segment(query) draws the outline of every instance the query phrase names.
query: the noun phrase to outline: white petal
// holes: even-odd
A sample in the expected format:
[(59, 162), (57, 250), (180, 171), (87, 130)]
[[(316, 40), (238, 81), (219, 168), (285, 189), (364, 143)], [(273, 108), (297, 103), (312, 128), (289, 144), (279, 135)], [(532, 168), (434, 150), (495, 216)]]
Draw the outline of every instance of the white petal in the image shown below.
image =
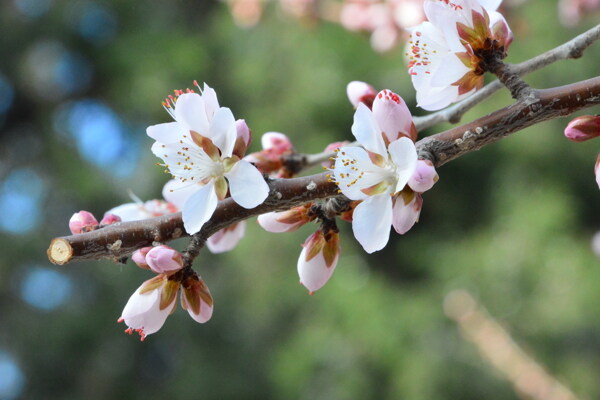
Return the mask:
[(503, 0), (478, 0), (481, 5), (489, 11), (495, 11), (499, 6), (502, 1)]
[(255, 207), (262, 203), (267, 197), (269, 193), (269, 188), (262, 175), (254, 166), (243, 160), (239, 160), (225, 176), (228, 179), (231, 196), (235, 202), (246, 208), (250, 209)]
[(208, 184), (202, 187), (189, 197), (182, 210), (182, 218), (186, 232), (191, 235), (196, 233), (201, 230), (202, 226), (211, 218), (218, 203), (218, 199), (214, 189), (214, 180), (211, 180)]
[(319, 253), (309, 261), (306, 261), (306, 257), (307, 247), (304, 247), (299, 257), (297, 264), (297, 269), (301, 284), (307, 288), (310, 292), (314, 292), (324, 286), (331, 277), (337, 264), (339, 257), (339, 252), (336, 256), (332, 265), (328, 267), (324, 258), (322, 252)]
[(387, 243), (389, 239), (390, 229), (392, 222), (392, 200), (389, 194), (385, 193), (379, 195), (371, 196), (358, 205), (354, 210), (352, 226), (355, 238), (357, 239), (367, 253), (371, 253), (382, 249)]
[(396, 187), (395, 192), (402, 190), (415, 171), (418, 157), (414, 143), (409, 139), (405, 137), (401, 137), (401, 138), (389, 144), (388, 150), (393, 161), (396, 166), (396, 173), (398, 181)]
[(291, 232), (296, 230), (307, 222), (302, 221), (296, 222), (298, 223), (289, 224), (281, 222), (278, 219), (290, 211), (285, 211), (283, 212), (272, 212), (264, 214), (258, 216), (257, 220), (260, 226), (264, 229), (269, 232), (276, 233)]
[(186, 131), (183, 129), (182, 125), (177, 122), (168, 122), (170, 123), (165, 123), (149, 126), (146, 131), (148, 136), (157, 141), (163, 143), (173, 143), (177, 142), (182, 139)]
[(213, 253), (221, 253), (229, 251), (236, 247), (236, 246), (245, 234), (246, 222), (242, 221), (231, 227), (222, 229), (217, 232), (206, 240), (207, 248)]
[(222, 107), (217, 110), (214, 115), (210, 125), (210, 133), (208, 136), (221, 151), (221, 158), (231, 157), (237, 136), (237, 132), (235, 119), (230, 109), (225, 107)]
[(425, 13), (429, 21), (435, 26), (442, 31), (450, 49), (455, 52), (461, 51), (462, 46), (456, 24), (460, 22), (470, 27), (473, 27), (472, 16), (472, 10), (482, 13), (482, 8), (476, 0), (455, 0), (447, 3), (443, 1), (435, 0), (427, 0), (424, 4)]
[(183, 182), (178, 179), (172, 179), (165, 184), (162, 190), (162, 195), (165, 200), (175, 205), (178, 209), (182, 210), (184, 205), (191, 195), (198, 191), (203, 186), (197, 183)]
[(143, 329), (143, 334), (148, 335), (154, 333), (160, 329), (176, 303), (174, 301), (172, 306), (167, 306), (164, 310), (160, 310), (160, 299), (163, 286), (149, 292), (142, 294), (139, 293), (143, 285), (134, 292), (128, 301), (124, 309), (121, 317), (127, 326), (133, 329)]
[(458, 86), (450, 86), (439, 88), (433, 88), (430, 86), (421, 90), (417, 90), (417, 100), (418, 106), (428, 111), (435, 111), (446, 107), (452, 103), (457, 101), (461, 98), (458, 93)]
[(206, 135), (209, 129), (209, 125), (205, 109), (205, 105), (201, 96), (195, 93), (186, 93), (179, 96), (176, 103), (174, 112), (176, 121), (184, 125), (186, 129), (195, 131), (202, 135)]
[(360, 103), (357, 108), (354, 115), (354, 122), (351, 129), (354, 135), (358, 141), (365, 149), (383, 156), (386, 156), (386, 150), (380, 128), (374, 118), (371, 111), (364, 103)]
[(204, 101), (206, 114), (209, 122), (212, 121), (215, 112), (220, 108), (215, 90), (210, 87), (204, 82), (204, 87), (202, 93), (202, 97)]
[(453, 54), (447, 54), (442, 59), (441, 64), (443, 67), (438, 69), (434, 72), (432, 74), (430, 83), (432, 87), (443, 87), (452, 85), (471, 70), (465, 66), (458, 57)]

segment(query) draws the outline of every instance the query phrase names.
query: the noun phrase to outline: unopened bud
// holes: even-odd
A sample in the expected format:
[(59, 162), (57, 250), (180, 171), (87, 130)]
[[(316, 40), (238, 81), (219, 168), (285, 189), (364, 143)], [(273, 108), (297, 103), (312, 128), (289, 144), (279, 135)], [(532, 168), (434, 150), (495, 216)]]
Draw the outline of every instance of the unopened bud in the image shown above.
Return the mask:
[(596, 181), (600, 189), (600, 154), (599, 154), (595, 165), (595, 169), (594, 169), (596, 177)]
[(233, 154), (238, 156), (239, 158), (243, 158), (245, 154), (247, 149), (250, 145), (251, 141), (251, 132), (244, 119), (240, 119), (236, 121), (237, 137), (233, 152)]
[(150, 266), (147, 264), (146, 257), (147, 253), (154, 247), (148, 246), (150, 247), (145, 247), (137, 250), (132, 254), (131, 258), (134, 263), (142, 269), (151, 270)]
[(408, 184), (412, 190), (418, 193), (422, 193), (432, 188), (435, 183), (439, 180), (439, 177), (432, 162), (429, 160), (418, 160), (417, 163), (416, 168), (411, 178), (409, 179)]
[(574, 142), (581, 142), (600, 136), (600, 116), (593, 116), (587, 115), (578, 117), (569, 122), (564, 131), (566, 138)]
[(105, 214), (100, 222), (100, 226), (105, 226), (113, 224), (119, 222), (121, 222), (121, 218), (117, 215), (110, 213), (105, 213)]
[(372, 108), (373, 103), (375, 99), (377, 92), (374, 87), (365, 82), (359, 81), (351, 81), (347, 86), (347, 94), (348, 98), (352, 105), (356, 108), (361, 102), (365, 104), (368, 108)]
[(69, 228), (72, 234), (78, 234), (94, 230), (98, 228), (98, 222), (92, 213), (83, 210), (79, 212), (74, 214), (69, 221)]
[(196, 321), (200, 323), (205, 323), (211, 318), (213, 310), (213, 299), (207, 286), (203, 280), (195, 274), (188, 277), (182, 282), (182, 290), (181, 303), (183, 308), (188, 311), (189, 315)]
[(413, 192), (409, 189), (405, 189), (394, 199), (393, 208), (393, 215), (392, 224), (397, 233), (404, 234), (410, 230), (414, 224), (418, 221), (423, 202), (421, 195)]
[(285, 134), (277, 132), (268, 132), (262, 135), (261, 142), (263, 150), (272, 150), (279, 155), (293, 151), (293, 146), (291, 141)]
[(303, 249), (298, 259), (297, 268), (301, 284), (304, 286), (312, 293), (324, 286), (333, 274), (340, 255), (339, 235), (337, 230), (330, 230), (325, 233), (320, 229), (307, 238), (303, 245)]
[(149, 250), (146, 255), (146, 262), (152, 271), (159, 274), (174, 272), (183, 268), (183, 259), (181, 253), (165, 245), (160, 245)]
[(417, 138), (417, 131), (414, 125), (412, 116), (408, 107), (402, 97), (390, 90), (384, 89), (378, 93), (373, 103), (372, 111), (373, 115), (387, 142), (394, 142), (402, 136), (408, 137), (415, 142)]

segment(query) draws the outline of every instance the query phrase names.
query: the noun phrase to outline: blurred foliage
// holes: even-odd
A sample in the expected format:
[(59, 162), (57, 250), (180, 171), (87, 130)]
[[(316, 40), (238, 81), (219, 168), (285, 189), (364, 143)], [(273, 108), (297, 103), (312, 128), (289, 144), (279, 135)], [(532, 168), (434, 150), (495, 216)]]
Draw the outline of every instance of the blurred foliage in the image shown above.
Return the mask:
[[(251, 220), (244, 241), (231, 254), (213, 255), (204, 250), (195, 265), (211, 289), (217, 306), (211, 322), (199, 326), (179, 309), (160, 331), (143, 342), (122, 333), (123, 326), (115, 323), (128, 297), (150, 274), (132, 266), (101, 262), (51, 266), (44, 251), (52, 237), (66, 234), (69, 215), (83, 208), (98, 214), (128, 200), (128, 188), (144, 199), (157, 198), (166, 179), (151, 153), (145, 126), (170, 120), (159, 103), (170, 90), (189, 86), (195, 78), (216, 88), (221, 104), (230, 107), (237, 118), (245, 118), (255, 134), (253, 149), (258, 149), (260, 135), (268, 130), (287, 133), (301, 152), (319, 152), (330, 142), (349, 138), (353, 111), (345, 96), (345, 83), (356, 79), (399, 92), (414, 110), (414, 98), (401, 50), (381, 56), (370, 49), (368, 39), (328, 23), (303, 23), (283, 16), (275, 7), (268, 8), (261, 24), (248, 30), (235, 27), (224, 4), (211, 1), (163, 1), (13, 0), (0, 3), (0, 190), (2, 257), (0, 264), (0, 398), (255, 399), (517, 399), (514, 389), (460, 335), (456, 325), (443, 314), (444, 297), (454, 289), (468, 289), (549, 372), (584, 398), (600, 398), (600, 319), (596, 310), (600, 297), (600, 269), (589, 243), (599, 225), (598, 190), (592, 173), (598, 147), (567, 142), (561, 134), (567, 118), (543, 123), (440, 168), (440, 181), (426, 196), (421, 221), (403, 238), (393, 232), (389, 246), (370, 256), (357, 247), (348, 224), (342, 226), (342, 256), (331, 282), (311, 298), (297, 282), (296, 257), (311, 228), (277, 236), (263, 231)], [(508, 18), (516, 36), (508, 62), (520, 62), (564, 42), (592, 25), (569, 30), (559, 27), (554, 5), (531, 1), (512, 9)], [(596, 43), (581, 60), (560, 62), (526, 79), (537, 87), (551, 87), (594, 76), (600, 51)], [(510, 103), (509, 95), (500, 94), (468, 113), (465, 122)]]

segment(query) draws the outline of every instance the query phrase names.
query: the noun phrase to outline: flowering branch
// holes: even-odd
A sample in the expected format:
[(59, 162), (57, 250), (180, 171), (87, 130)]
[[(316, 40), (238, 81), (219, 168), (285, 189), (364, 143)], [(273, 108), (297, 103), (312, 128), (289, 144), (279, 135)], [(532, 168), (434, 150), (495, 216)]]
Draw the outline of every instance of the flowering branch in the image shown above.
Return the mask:
[[(512, 72), (520, 76), (522, 76), (540, 69), (559, 60), (574, 59), (581, 57), (584, 51), (594, 42), (600, 38), (600, 24), (585, 32), (571, 40), (559, 46), (522, 63), (511, 65)], [(463, 115), (476, 105), (496, 92), (504, 87), (502, 81), (496, 80), (469, 97), (443, 110), (421, 117), (415, 117), (414, 120), (416, 126), (419, 131), (426, 129), (443, 122), (458, 123)]]
[[(591, 79), (556, 88), (535, 91), (535, 101), (518, 101), (512, 105), (471, 122), (420, 140), (416, 145), (420, 158), (430, 159), (437, 168), (449, 161), (501, 139), (513, 133), (543, 121), (572, 113), (580, 109), (600, 104), (600, 76)], [(135, 250), (158, 242), (163, 243), (185, 236), (181, 213), (139, 221), (118, 223), (91, 232), (52, 239), (47, 255), (52, 263), (61, 265), (74, 261), (108, 258), (118, 261), (129, 255)], [(266, 200), (256, 208), (246, 209), (229, 198), (220, 202), (213, 216), (196, 235), (195, 253), (187, 254), (190, 259), (196, 256), (202, 242), (219, 230), (231, 224), (268, 212), (285, 210), (314, 200), (332, 197), (338, 193), (338, 187), (328, 179), (326, 172), (316, 175), (290, 179), (268, 179), (269, 194)]]

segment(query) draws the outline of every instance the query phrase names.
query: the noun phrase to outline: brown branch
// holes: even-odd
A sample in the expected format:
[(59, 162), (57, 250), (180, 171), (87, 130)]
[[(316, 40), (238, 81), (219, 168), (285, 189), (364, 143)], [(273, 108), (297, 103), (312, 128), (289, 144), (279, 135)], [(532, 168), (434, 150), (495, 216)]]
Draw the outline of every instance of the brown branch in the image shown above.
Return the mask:
[[(559, 60), (580, 58), (586, 48), (600, 38), (600, 24), (563, 44), (522, 63), (511, 65), (511, 71), (521, 76), (540, 69)], [(505, 87), (500, 81), (496, 80), (487, 85), (476, 93), (461, 101), (443, 110), (421, 117), (414, 117), (416, 127), (420, 131), (431, 127), (439, 123), (445, 122), (458, 123), (464, 114), (476, 105), (496, 92)]]
[[(600, 76), (589, 80), (551, 89), (534, 91), (536, 101), (521, 101), (472, 122), (420, 140), (417, 145), (420, 157), (431, 159), (437, 168), (449, 161), (501, 139), (513, 133), (545, 120), (570, 114), (580, 109), (600, 104)], [(73, 261), (107, 258), (119, 260), (138, 248), (150, 245), (154, 242), (165, 242), (183, 236), (183, 226), (180, 213), (147, 220), (115, 224), (92, 232), (58, 238), (53, 240), (48, 251), (48, 256), (53, 263), (62, 264)], [(230, 198), (221, 202), (210, 221), (201, 230), (199, 237), (205, 239), (224, 227), (247, 218), (268, 212), (284, 210), (307, 202), (330, 197), (338, 193), (336, 185), (329, 181), (325, 173), (305, 177), (290, 179), (278, 179), (269, 181), (270, 193), (266, 201), (256, 208), (249, 210), (241, 207)]]

